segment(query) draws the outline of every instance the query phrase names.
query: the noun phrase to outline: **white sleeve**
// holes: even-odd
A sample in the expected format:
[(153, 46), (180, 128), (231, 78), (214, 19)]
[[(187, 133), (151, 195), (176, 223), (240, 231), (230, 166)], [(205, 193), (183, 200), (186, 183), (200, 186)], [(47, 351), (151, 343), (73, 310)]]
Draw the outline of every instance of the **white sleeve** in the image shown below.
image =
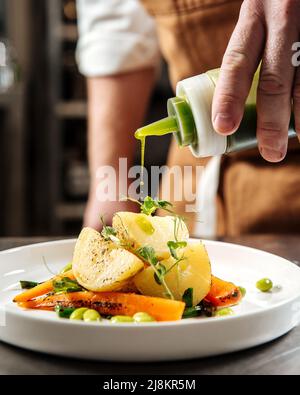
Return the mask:
[(79, 38), (77, 46), (76, 57), (80, 72), (87, 76), (102, 76), (115, 74), (158, 65), (160, 57), (159, 50), (154, 21), (146, 12), (138, 0), (77, 0)]

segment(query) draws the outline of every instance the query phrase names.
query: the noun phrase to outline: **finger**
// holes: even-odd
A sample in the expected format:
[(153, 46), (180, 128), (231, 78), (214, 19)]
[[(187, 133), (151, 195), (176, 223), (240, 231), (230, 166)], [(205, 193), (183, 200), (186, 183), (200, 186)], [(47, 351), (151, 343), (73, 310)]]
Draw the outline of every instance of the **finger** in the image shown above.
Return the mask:
[(274, 16), (270, 15), (267, 19), (267, 35), (265, 51), (264, 53), (257, 94), (257, 133), (259, 148), (262, 156), (267, 160), (271, 162), (278, 162), (284, 159), (287, 153), (288, 137), (288, 130), (291, 114), (291, 100), (294, 75), (294, 69), (291, 62), (291, 54), (290, 50), (293, 41), (297, 39), (298, 34), (296, 29), (292, 27), (291, 23), (286, 23), (284, 18)]
[(293, 109), (295, 124), (295, 130), (298, 136), (299, 142), (300, 140), (300, 69), (299, 66), (296, 70), (294, 81), (293, 94)]
[(263, 47), (264, 37), (264, 27), (258, 15), (253, 12), (250, 2), (245, 1), (241, 8), (239, 20), (233, 33), (224, 56), (217, 85), (214, 96), (212, 108), (212, 118), (214, 127), (216, 131), (222, 134), (230, 134), (236, 131), (243, 117), (245, 102), (251, 86), (254, 74), (258, 66), (260, 60)]

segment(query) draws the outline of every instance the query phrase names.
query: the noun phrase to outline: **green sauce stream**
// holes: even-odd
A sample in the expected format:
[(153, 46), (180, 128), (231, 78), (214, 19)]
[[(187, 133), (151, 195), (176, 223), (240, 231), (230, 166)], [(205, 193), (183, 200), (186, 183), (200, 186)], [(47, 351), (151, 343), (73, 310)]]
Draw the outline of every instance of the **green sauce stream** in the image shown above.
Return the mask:
[(140, 182), (141, 187), (144, 186), (144, 172), (145, 156), (145, 152), (146, 138), (150, 136), (161, 136), (173, 133), (178, 131), (178, 126), (175, 117), (168, 117), (163, 119), (146, 126), (139, 129), (135, 132), (135, 138), (139, 140), (141, 145), (141, 184)]

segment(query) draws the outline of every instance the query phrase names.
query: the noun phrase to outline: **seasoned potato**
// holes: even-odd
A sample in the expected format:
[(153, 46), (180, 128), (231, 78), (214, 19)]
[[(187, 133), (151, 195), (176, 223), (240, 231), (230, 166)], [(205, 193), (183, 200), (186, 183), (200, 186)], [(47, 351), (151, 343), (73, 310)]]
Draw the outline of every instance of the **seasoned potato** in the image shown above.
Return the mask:
[[(209, 293), (211, 285), (211, 267), (208, 255), (204, 246), (202, 243), (190, 243), (184, 250), (182, 254), (184, 259), (174, 266), (169, 273), (166, 274), (165, 279), (166, 283), (176, 300), (182, 300), (182, 297), (186, 289), (193, 288), (193, 305), (198, 304)], [(157, 283), (154, 278), (154, 271), (152, 267), (149, 267), (136, 275), (134, 279), (134, 282), (138, 290), (144, 295), (160, 297), (165, 297), (165, 288)], [(167, 270), (173, 266), (176, 261), (172, 258), (160, 262), (165, 266)]]
[[(171, 216), (160, 217), (156, 216), (152, 217), (147, 215), (128, 212), (119, 212), (114, 215), (113, 220), (113, 226), (117, 233), (118, 238), (133, 251), (145, 246), (150, 246), (154, 249), (158, 259), (166, 259), (170, 257), (170, 252), (166, 242), (174, 240), (175, 218)], [(185, 224), (182, 220), (177, 228), (177, 239), (180, 241), (187, 241), (189, 237), (189, 233)]]
[(98, 232), (90, 228), (84, 228), (81, 233), (76, 244), (73, 259), (73, 272), (78, 282), (85, 288), (92, 291), (115, 291), (125, 289), (130, 285), (130, 279), (141, 270), (144, 268), (144, 263), (138, 257), (126, 250), (115, 245), (109, 241), (105, 241)]

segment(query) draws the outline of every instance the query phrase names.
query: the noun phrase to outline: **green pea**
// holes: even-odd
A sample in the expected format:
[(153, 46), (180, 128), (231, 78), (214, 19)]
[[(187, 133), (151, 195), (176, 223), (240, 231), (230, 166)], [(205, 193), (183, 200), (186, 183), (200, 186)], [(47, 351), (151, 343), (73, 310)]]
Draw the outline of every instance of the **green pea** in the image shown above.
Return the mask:
[(223, 308), (221, 309), (217, 311), (216, 310), (215, 316), (221, 317), (226, 316), (232, 315), (234, 314), (232, 309), (230, 308)]
[(143, 312), (139, 312), (135, 314), (134, 314), (133, 318), (136, 323), (151, 322), (157, 321), (152, 317), (152, 316), (147, 313)]
[(83, 320), (86, 322), (88, 322), (101, 321), (101, 317), (99, 313), (96, 310), (92, 309), (88, 309), (88, 310), (84, 312), (83, 316)]
[(113, 323), (129, 323), (134, 322), (133, 318), (129, 316), (121, 315), (117, 315), (115, 316), (114, 316), (109, 320)]
[(70, 316), (70, 320), (83, 320), (83, 314), (89, 309), (85, 308), (79, 308), (75, 310), (74, 310), (72, 314)]
[(266, 292), (270, 291), (273, 287), (273, 283), (270, 279), (266, 278), (262, 278), (264, 279), (259, 280), (256, 284), (257, 289), (261, 291), (262, 292)]
[(241, 293), (243, 298), (245, 297), (247, 291), (246, 290), (244, 287), (240, 286), (239, 289)]
[(71, 270), (72, 268), (72, 262), (69, 262), (60, 272), (60, 274), (63, 274)]

